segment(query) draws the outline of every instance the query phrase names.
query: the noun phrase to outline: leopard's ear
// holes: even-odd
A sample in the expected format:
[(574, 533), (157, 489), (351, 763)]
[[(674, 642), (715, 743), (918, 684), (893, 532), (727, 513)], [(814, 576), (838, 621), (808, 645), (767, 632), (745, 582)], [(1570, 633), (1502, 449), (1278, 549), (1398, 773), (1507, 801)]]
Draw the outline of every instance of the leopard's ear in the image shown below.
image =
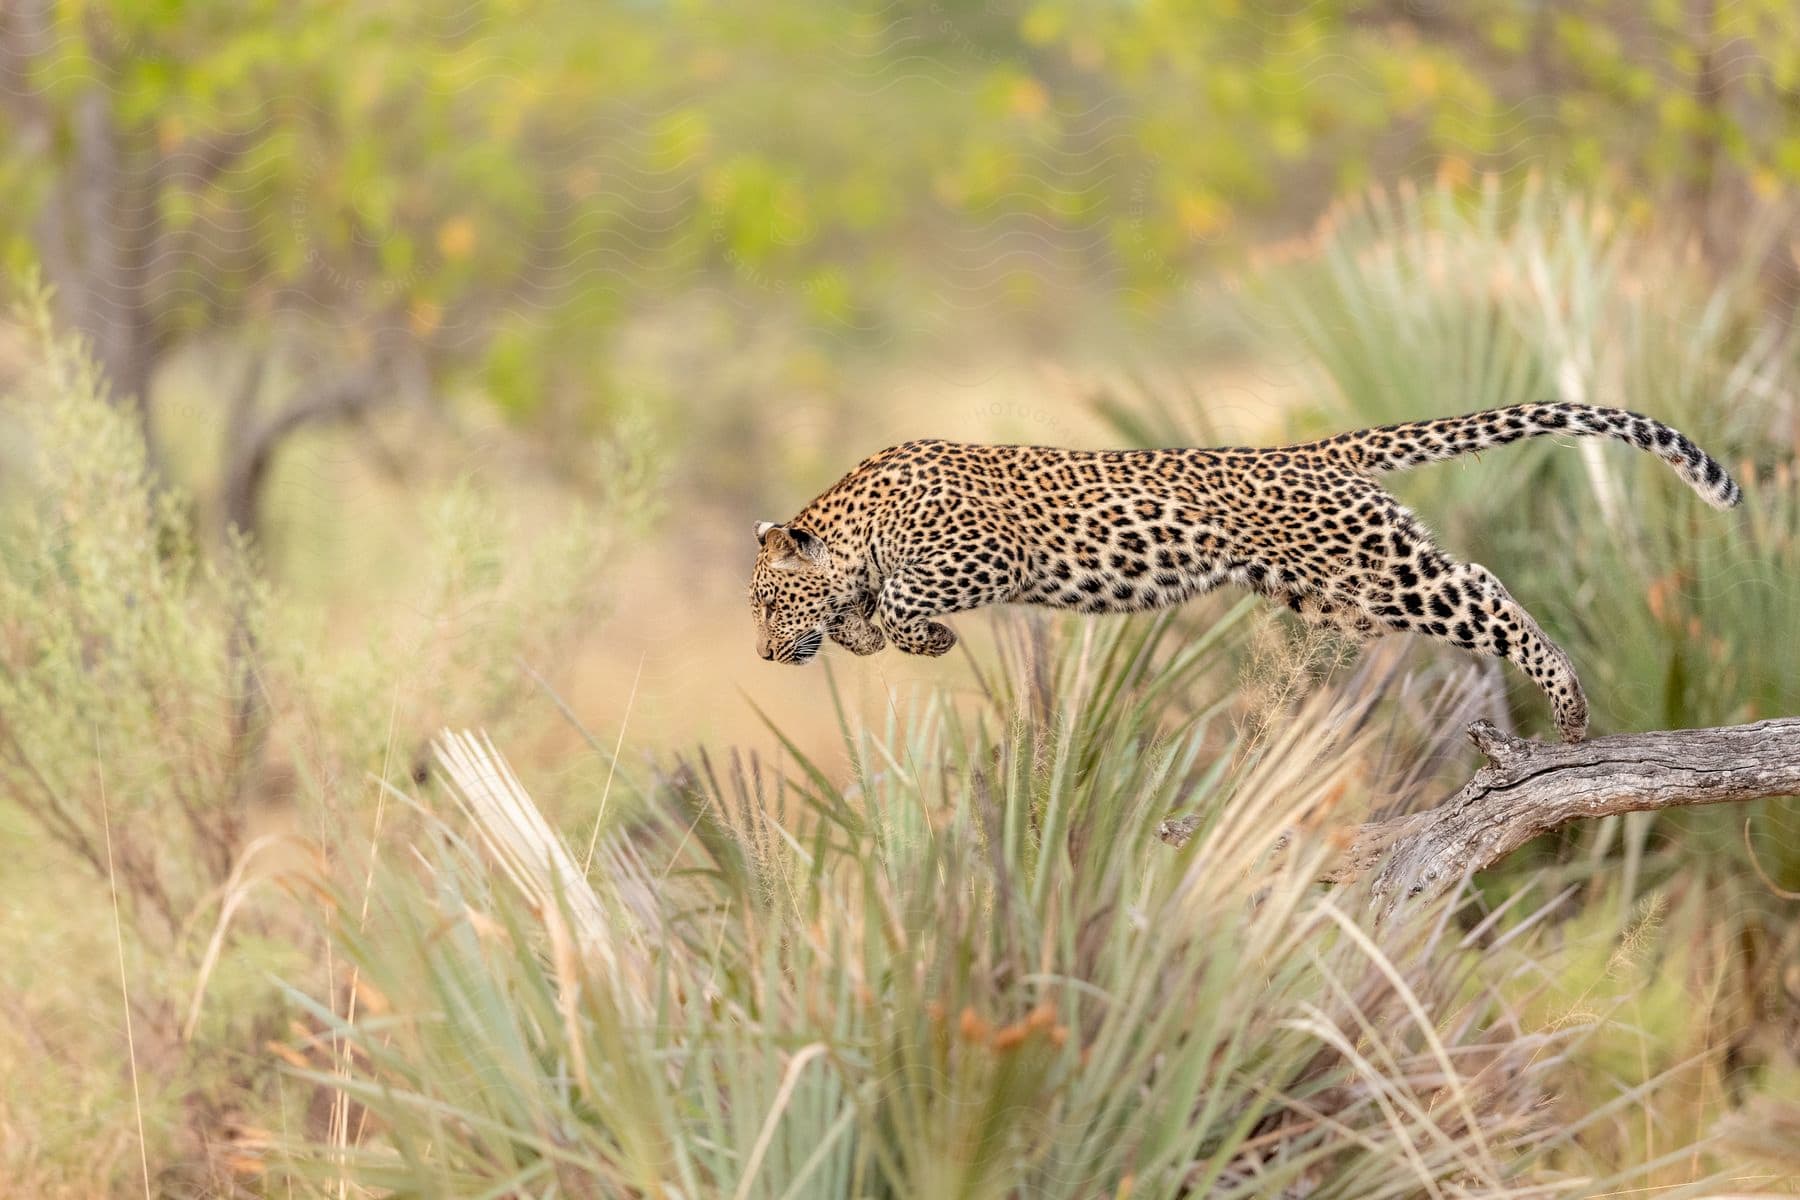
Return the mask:
[(829, 550), (824, 541), (808, 530), (794, 526), (788, 526), (787, 532), (800, 554), (815, 566), (823, 568), (829, 565)]
[(774, 526), (762, 534), (761, 542), (770, 555), (769, 564), (780, 569), (825, 568), (829, 562), (829, 551), (822, 539), (804, 529), (793, 526)]
[(755, 533), (756, 539), (759, 545), (763, 543), (767, 536), (769, 531), (777, 527), (776, 523), (767, 521), (758, 521), (755, 526)]

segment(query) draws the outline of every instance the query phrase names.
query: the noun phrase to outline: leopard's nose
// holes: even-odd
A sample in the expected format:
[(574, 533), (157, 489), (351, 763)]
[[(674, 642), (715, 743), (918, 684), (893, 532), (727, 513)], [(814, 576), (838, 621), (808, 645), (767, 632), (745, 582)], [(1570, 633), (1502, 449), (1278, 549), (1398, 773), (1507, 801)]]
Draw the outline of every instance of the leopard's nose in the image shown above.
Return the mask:
[(759, 645), (759, 654), (762, 659), (766, 661), (772, 661), (774, 657), (773, 649), (767, 644)]

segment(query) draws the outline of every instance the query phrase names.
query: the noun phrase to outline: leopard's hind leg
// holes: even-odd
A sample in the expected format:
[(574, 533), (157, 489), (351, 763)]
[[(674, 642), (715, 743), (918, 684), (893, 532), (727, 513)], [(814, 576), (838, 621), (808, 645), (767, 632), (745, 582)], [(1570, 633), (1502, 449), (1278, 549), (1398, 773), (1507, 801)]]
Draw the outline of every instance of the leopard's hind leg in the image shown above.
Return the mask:
[(1447, 640), (1459, 645), (1469, 642), (1474, 650), (1511, 660), (1537, 684), (1551, 704), (1557, 726), (1565, 742), (1580, 742), (1587, 735), (1588, 703), (1573, 665), (1566, 653), (1546, 635), (1529, 613), (1513, 598), (1498, 578), (1478, 563), (1451, 564), (1449, 583), (1455, 584), (1468, 603), (1466, 612), (1460, 609), (1449, 623)]
[(1423, 634), (1462, 648), (1510, 660), (1535, 682), (1551, 705), (1556, 725), (1564, 741), (1577, 742), (1586, 738), (1589, 706), (1571, 661), (1491, 572), (1479, 564), (1454, 562), (1428, 544), (1420, 544), (1410, 560), (1366, 581), (1358, 602), (1364, 613), (1384, 630)]
[(1338, 609), (1337, 624), (1352, 629), (1341, 614), (1345, 610), (1357, 612), (1379, 632), (1416, 632), (1462, 648), (1511, 661), (1536, 683), (1551, 705), (1557, 727), (1565, 741), (1580, 741), (1586, 736), (1588, 706), (1571, 661), (1493, 574), (1480, 564), (1456, 562), (1438, 548), (1426, 528), (1393, 498), (1371, 487), (1354, 511), (1362, 527), (1348, 549), (1333, 557), (1337, 570), (1326, 573), (1321, 598), (1298, 605), (1305, 617), (1308, 603)]

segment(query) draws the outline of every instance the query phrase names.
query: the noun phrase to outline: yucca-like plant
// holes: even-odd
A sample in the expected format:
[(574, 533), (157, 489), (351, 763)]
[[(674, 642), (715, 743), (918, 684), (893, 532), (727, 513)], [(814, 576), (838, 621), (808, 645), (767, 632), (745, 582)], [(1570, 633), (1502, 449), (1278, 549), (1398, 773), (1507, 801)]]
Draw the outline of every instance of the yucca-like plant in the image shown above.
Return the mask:
[[(697, 758), (642, 786), (642, 816), (607, 833), (590, 865), (563, 847), (491, 744), (464, 735), (444, 738), (439, 755), (460, 814), (440, 811), (419, 861), (380, 872), (366, 925), (351, 894), (334, 937), (356, 966), (361, 1018), (314, 1009), (337, 1068), (309, 1074), (359, 1106), (330, 1136), (295, 1148), (300, 1178), (405, 1195), (844, 1197), (1549, 1195), (1602, 1183), (1553, 1175), (1550, 1158), (1610, 1113), (1551, 1114), (1543, 1083), (1581, 1027), (1528, 1031), (1470, 972), (1511, 952), (1476, 954), (1439, 923), (1375, 934), (1358, 891), (1331, 892), (1311, 882), (1330, 841), (1319, 830), (1363, 807), (1380, 719), (1368, 695), (1321, 694), (1238, 741), (1222, 717), (1242, 605), (1196, 642), (1169, 636), (1175, 618), (1078, 625), (1008, 640), (981, 701), (933, 691), (898, 701), (878, 729), (846, 723), (847, 781), (795, 755), (779, 770), (752, 758)], [(1197, 832), (1180, 851), (1157, 840), (1157, 823), (1174, 811), (1193, 815)]]
[[(1598, 203), (1533, 183), (1508, 189), (1491, 179), (1477, 189), (1443, 186), (1374, 195), (1339, 207), (1311, 238), (1257, 265), (1238, 288), (1242, 317), (1263, 351), (1313, 380), (1319, 403), (1295, 415), (1295, 437), (1550, 398), (1638, 408), (1677, 425), (1731, 465), (1745, 487), (1743, 508), (1723, 515), (1708, 510), (1653, 456), (1594, 440), (1542, 440), (1387, 478), (1456, 554), (1489, 565), (1573, 656), (1588, 686), (1595, 733), (1713, 724), (1800, 711), (1800, 642), (1785, 635), (1800, 619), (1800, 425), (1795, 425), (1800, 375), (1778, 325), (1758, 310), (1754, 280), (1744, 273), (1713, 277), (1682, 247)], [(1740, 814), (1714, 811), (1630, 821), (1630, 852), (1640, 854), (1656, 821), (1697, 829), (1741, 868)], [(1540, 718), (1536, 691), (1507, 673), (1527, 728)], [(1793, 829), (1800, 810), (1781, 802), (1760, 807), (1779, 828)], [(1778, 881), (1800, 885), (1800, 864), (1777, 854)]]
[(1306, 434), (1548, 399), (1570, 400), (1644, 410), (1685, 430), (1744, 476), (1745, 511), (1721, 516), (1705, 511), (1655, 457), (1589, 439), (1558, 446), (1547, 439), (1391, 478), (1456, 552), (1492, 567), (1601, 686), (1590, 687), (1597, 730), (1700, 724), (1800, 708), (1800, 660), (1764, 635), (1800, 625), (1800, 594), (1792, 586), (1800, 482), (1795, 400), (1800, 377), (1775, 324), (1759, 314), (1750, 277), (1708, 278), (1697, 260), (1600, 204), (1534, 185), (1508, 192), (1492, 181), (1477, 191), (1444, 187), (1371, 197), (1339, 208), (1307, 244), (1254, 272), (1242, 289), (1244, 313), (1266, 348), (1316, 378), (1320, 404), (1296, 423)]
[[(1237, 292), (1248, 330), (1263, 352), (1314, 379), (1320, 403), (1296, 423), (1307, 436), (1353, 425), (1373, 425), (1544, 400), (1584, 402), (1646, 411), (1684, 430), (1724, 460), (1765, 469), (1792, 458), (1793, 366), (1776, 325), (1757, 312), (1753, 280), (1746, 273), (1711, 279), (1695, 256), (1602, 203), (1534, 183), (1507, 189), (1491, 177), (1478, 190), (1445, 186), (1376, 194), (1338, 206), (1307, 241), (1269, 257), (1250, 272)], [(1656, 458), (1589, 440), (1558, 448), (1543, 440), (1504, 450), (1505, 464), (1468, 460), (1393, 479), (1467, 553), (1505, 557), (1523, 554), (1546, 516), (1577, 509), (1604, 523), (1694, 502)]]
[[(1797, 368), (1779, 322), (1763, 314), (1749, 274), (1711, 275), (1679, 245), (1599, 204), (1534, 184), (1507, 190), (1491, 180), (1478, 189), (1439, 187), (1370, 197), (1339, 208), (1312, 238), (1256, 265), (1235, 292), (1260, 350), (1312, 381), (1318, 403), (1294, 415), (1295, 437), (1549, 398), (1616, 405), (1651, 413), (1680, 427), (1730, 464), (1746, 490), (1742, 508), (1723, 515), (1706, 509), (1652, 456), (1595, 441), (1533, 442), (1387, 479), (1459, 555), (1488, 564), (1574, 658), (1588, 687), (1596, 732), (1728, 723), (1800, 711), (1800, 598), (1800, 442), (1796, 435)], [(1519, 886), (1523, 868), (1557, 860), (1554, 882), (1580, 881), (1604, 910), (1586, 928), (1603, 943), (1600, 976), (1583, 979), (1582, 955), (1567, 961), (1571, 992), (1611, 995), (1610, 943), (1630, 934), (1683, 1000), (1632, 1018), (1637, 1082), (1664, 1070), (1673, 1047), (1695, 1054), (1689, 1079), (1710, 1080), (1719, 1046), (1737, 1046), (1735, 1086), (1746, 1094), (1780, 1077), (1781, 1057), (1755, 1029), (1777, 991), (1788, 908), (1771, 889), (1800, 887), (1794, 836), (1800, 810), (1792, 801), (1628, 817), (1574, 830), (1491, 876), (1491, 895)], [(1709, 914), (1701, 932), (1632, 931), (1631, 914), (1668, 887)], [(1541, 728), (1540, 697), (1509, 671), (1524, 728)], [(1578, 1094), (1617, 1065), (1581, 1055)], [(1685, 1111), (1718, 1113), (1721, 1092), (1701, 1084)], [(1617, 1144), (1644, 1149), (1648, 1126)], [(1708, 972), (1726, 954), (1733, 969)]]

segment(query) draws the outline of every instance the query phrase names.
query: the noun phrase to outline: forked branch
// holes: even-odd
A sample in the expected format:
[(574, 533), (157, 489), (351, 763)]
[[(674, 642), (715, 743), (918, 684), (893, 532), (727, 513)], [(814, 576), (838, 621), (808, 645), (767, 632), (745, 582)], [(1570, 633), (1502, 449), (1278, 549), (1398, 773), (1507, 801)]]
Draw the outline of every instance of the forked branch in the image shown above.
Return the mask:
[[(1468, 736), (1489, 761), (1452, 798), (1429, 810), (1360, 826), (1322, 879), (1346, 883), (1380, 867), (1371, 885), (1384, 920), (1404, 905), (1428, 903), (1537, 837), (1571, 822), (1613, 815), (1800, 794), (1800, 718), (1780, 718), (1731, 727), (1612, 735), (1574, 744), (1553, 744), (1512, 737), (1485, 720), (1470, 725)], [(1178, 821), (1163, 826), (1164, 840), (1181, 842), (1192, 828)]]

